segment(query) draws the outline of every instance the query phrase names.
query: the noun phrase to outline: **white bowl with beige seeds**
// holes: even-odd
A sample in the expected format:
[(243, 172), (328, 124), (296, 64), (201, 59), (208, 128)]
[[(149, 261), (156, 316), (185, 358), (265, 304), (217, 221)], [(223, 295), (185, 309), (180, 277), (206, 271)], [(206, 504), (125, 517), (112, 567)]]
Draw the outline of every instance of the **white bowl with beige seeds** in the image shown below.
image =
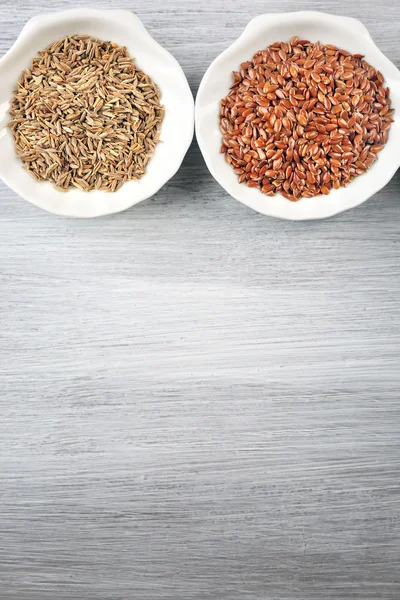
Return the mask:
[(79, 9), (37, 16), (29, 21), (12, 48), (0, 61), (0, 177), (17, 193), (34, 204), (56, 214), (79, 217), (90, 217), (119, 212), (155, 194), (177, 171), (192, 140), (194, 124), (194, 101), (185, 76), (176, 60), (151, 38), (138, 18), (128, 11), (110, 10)]
[(365, 27), (358, 20), (313, 12), (262, 15), (252, 20), (237, 41), (220, 55), (208, 69), (201, 83), (196, 100), (195, 118), (197, 139), (210, 172), (232, 197), (263, 214), (294, 220), (324, 218), (359, 205), (383, 187), (400, 166), (400, 72), (377, 48)]

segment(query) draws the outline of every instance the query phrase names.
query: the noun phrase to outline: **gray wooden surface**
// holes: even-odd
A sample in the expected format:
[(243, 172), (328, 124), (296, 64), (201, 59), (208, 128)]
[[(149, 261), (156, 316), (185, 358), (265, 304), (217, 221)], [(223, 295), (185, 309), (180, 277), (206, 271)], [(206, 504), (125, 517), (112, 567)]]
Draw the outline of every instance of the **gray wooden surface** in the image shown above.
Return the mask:
[[(194, 142), (180, 172), (152, 199), (123, 214), (91, 221), (61, 219), (40, 211), (0, 184), (0, 350), (1, 372), (0, 419), (0, 600), (351, 600), (398, 600), (400, 596), (400, 325), (400, 171), (383, 191), (359, 208), (323, 222), (293, 223), (263, 218), (229, 198), (211, 178)], [(121, 0), (118, 6), (136, 10), (153, 36), (179, 59), (195, 92), (208, 63), (238, 36), (250, 18), (262, 12), (299, 9), (298, 2), (282, 0), (223, 1), (137, 0), (134, 4)], [(397, 3), (313, 1), (306, 6), (362, 18), (383, 51), (400, 67), (399, 7)], [(2, 0), (0, 11), (0, 54), (12, 44), (26, 20), (41, 10), (67, 8), (70, 3)], [(105, 0), (95, 4), (111, 8)]]

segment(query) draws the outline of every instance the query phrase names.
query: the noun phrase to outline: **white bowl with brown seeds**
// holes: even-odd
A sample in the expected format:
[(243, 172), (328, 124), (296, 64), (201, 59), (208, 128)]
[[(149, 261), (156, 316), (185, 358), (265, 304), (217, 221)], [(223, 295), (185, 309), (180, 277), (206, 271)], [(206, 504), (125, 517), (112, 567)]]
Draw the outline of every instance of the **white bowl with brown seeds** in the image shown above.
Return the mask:
[[(137, 16), (128, 11), (115, 10), (78, 9), (36, 16), (27, 23), (13, 46), (0, 61), (0, 176), (7, 185), (23, 198), (48, 211), (60, 215), (86, 218), (120, 212), (152, 196), (177, 172), (193, 138), (194, 122), (194, 100), (185, 76), (178, 62), (150, 36)], [(143, 94), (157, 105), (155, 114), (160, 120), (143, 131), (139, 112), (137, 118), (139, 139), (130, 135), (135, 127), (135, 119), (123, 119), (124, 111), (136, 110), (134, 104), (125, 102), (123, 94), (117, 102), (118, 123), (114, 128), (113, 117), (113, 98), (98, 103), (95, 86), (90, 97), (90, 78), (82, 79), (85, 99), (79, 112), (80, 89), (73, 89), (78, 77), (72, 78), (71, 99), (74, 95), (74, 108), (68, 109), (66, 103), (59, 119), (55, 114), (54, 93), (48, 102), (46, 89), (40, 89), (37, 98), (49, 105), (48, 119), (41, 105), (37, 111), (32, 110), (33, 101), (28, 103), (27, 112), (33, 123), (26, 119), (20, 97), (14, 104), (19, 158), (13, 143), (13, 131), (10, 127), (10, 106), (21, 73), (31, 68), (32, 60), (42, 51), (67, 36), (88, 36), (101, 41), (112, 42), (111, 50), (125, 46), (140, 75), (136, 93), (140, 104), (148, 107), (143, 100)], [(118, 79), (125, 78), (123, 85), (127, 89), (132, 80), (122, 61), (122, 69), (112, 68)], [(44, 127), (56, 137), (61, 133), (64, 137), (55, 142), (37, 138)], [(92, 53), (100, 59), (106, 57), (107, 47), (92, 45)], [(131, 153), (127, 157), (129, 148), (139, 157), (138, 179), (130, 179), (136, 176)], [(125, 181), (118, 190), (120, 180), (119, 170), (124, 170), (121, 156), (126, 158)], [(115, 161), (109, 170), (100, 166), (110, 157), (112, 152)], [(29, 93), (36, 87), (28, 71)], [(65, 166), (74, 170), (73, 177), (66, 178)], [(106, 128), (103, 132), (97, 131), (99, 122), (104, 123)], [(46, 85), (57, 86), (57, 79), (53, 77)], [(96, 178), (89, 170), (90, 163), (98, 173)], [(51, 180), (37, 181), (29, 175), (41, 177)], [(64, 124), (63, 119), (67, 113), (71, 115), (69, 122)], [(86, 150), (92, 155), (91, 163), (85, 154)], [(60, 174), (58, 190), (55, 172)], [(87, 101), (93, 105), (93, 111), (86, 106)], [(143, 152), (149, 150), (148, 162)], [(125, 61), (123, 54), (116, 60)], [(92, 136), (87, 150), (88, 135)], [(79, 166), (76, 156), (83, 159)], [(154, 93), (158, 88), (160, 98)], [(30, 131), (34, 141), (29, 140)], [(60, 149), (58, 142), (64, 140)], [(43, 167), (47, 163), (47, 174)], [(24, 128), (18, 128), (23, 121)]]
[[(215, 59), (204, 76), (196, 98), (195, 117), (196, 136), (204, 158), (211, 173), (220, 184), (232, 197), (263, 214), (285, 219), (300, 220), (326, 218), (361, 204), (387, 184), (400, 166), (400, 72), (381, 52), (374, 43), (363, 24), (354, 19), (313, 12), (300, 12), (298, 13), (274, 14), (261, 15), (251, 21), (236, 42)], [(291, 188), (287, 182), (288, 191), (282, 190), (286, 196), (296, 201), (290, 201), (279, 192), (271, 196), (261, 192), (263, 185), (257, 178), (254, 182), (246, 180), (246, 165), (241, 154), (241, 147), (235, 148), (238, 144), (249, 144), (246, 151), (257, 151), (257, 145), (250, 144), (247, 133), (240, 130), (239, 137), (226, 136), (225, 141), (231, 145), (231, 157), (235, 159), (233, 164), (224, 145), (220, 128), (221, 99), (226, 98), (234, 83), (232, 72), (240, 72), (242, 63), (252, 61), (253, 57), (258, 51), (278, 42), (285, 42), (285, 49), (294, 35), (298, 38), (336, 47), (345, 50), (344, 54), (364, 55), (366, 61), (382, 74), (384, 81), (382, 87), (390, 87), (390, 109), (395, 111), (391, 116), (392, 124), (384, 123), (381, 137), (385, 143), (373, 142), (373, 125), (367, 124), (368, 143), (374, 144), (374, 151), (379, 152), (378, 159), (363, 172), (363, 165), (361, 161), (354, 162), (352, 169), (357, 170), (356, 177), (345, 186), (335, 189), (329, 175), (342, 168), (337, 159), (339, 150), (350, 156), (350, 142), (346, 139), (344, 148), (328, 148), (333, 154), (333, 167), (318, 169), (323, 194), (304, 198), (293, 182), (292, 168), (289, 169)], [(299, 141), (304, 144), (304, 157), (312, 155), (313, 138), (317, 135), (305, 122), (300, 134), (311, 139)], [(265, 175), (271, 175), (270, 180), (265, 179), (264, 192), (271, 193), (272, 184), (276, 184), (280, 190), (286, 175), (268, 170)], [(363, 98), (357, 95), (360, 90), (352, 90), (350, 101), (351, 110), (348, 115), (335, 114), (333, 119), (343, 116), (349, 118), (354, 114), (352, 99), (355, 106), (362, 106)], [(245, 118), (253, 119), (253, 115), (248, 115), (252, 109), (247, 109), (255, 100), (242, 94), (242, 98), (235, 98), (247, 104), (238, 107), (239, 112), (245, 108)], [(297, 103), (294, 98), (295, 109), (291, 111), (297, 119), (302, 119), (299, 113), (304, 113), (307, 118), (307, 112), (301, 109), (301, 100)], [(304, 162), (300, 154), (301, 171), (296, 170), (296, 176), (304, 177), (307, 173), (307, 157)], [(319, 179), (313, 163), (314, 171), (309, 178), (313, 185), (307, 186), (315, 191), (315, 178)], [(265, 158), (266, 149), (273, 145), (262, 145), (263, 139), (259, 138), (261, 149), (261, 159)], [(365, 151), (361, 159), (370, 164), (372, 155)], [(284, 128), (281, 124), (282, 119), (277, 119), (275, 131), (281, 132)], [(272, 168), (271, 163), (260, 162), (264, 171)], [(379, 107), (379, 102), (375, 110), (387, 113), (389, 107)], [(278, 172), (282, 161), (278, 154), (276, 163)], [(235, 105), (231, 122), (235, 122), (237, 109)], [(292, 186), (300, 199), (292, 198)], [(277, 57), (278, 62), (287, 59), (283, 49), (282, 58)], [(248, 153), (245, 160), (256, 163)], [(373, 119), (383, 121), (383, 116), (375, 115)], [(223, 127), (232, 128), (231, 124), (226, 120)], [(341, 85), (346, 86), (346, 72)], [(339, 138), (343, 121), (339, 121)], [(238, 157), (242, 159), (238, 165), (235, 161)], [(352, 144), (357, 131), (351, 136)], [(375, 79), (376, 87), (382, 85)], [(260, 135), (261, 124), (256, 131)], [(285, 98), (284, 89), (281, 97)], [(321, 165), (325, 164), (322, 156)], [(321, 84), (322, 92), (326, 91)], [(317, 164), (320, 157), (317, 153)], [(244, 133), (244, 141), (240, 136)], [(292, 157), (292, 149), (288, 150)], [(335, 183), (339, 186), (339, 178)], [(284, 153), (283, 161), (287, 160)], [(249, 76), (254, 76), (251, 70)], [(261, 97), (256, 97), (258, 103)], [(232, 167), (237, 167), (235, 173)], [(302, 181), (298, 179), (300, 186)]]

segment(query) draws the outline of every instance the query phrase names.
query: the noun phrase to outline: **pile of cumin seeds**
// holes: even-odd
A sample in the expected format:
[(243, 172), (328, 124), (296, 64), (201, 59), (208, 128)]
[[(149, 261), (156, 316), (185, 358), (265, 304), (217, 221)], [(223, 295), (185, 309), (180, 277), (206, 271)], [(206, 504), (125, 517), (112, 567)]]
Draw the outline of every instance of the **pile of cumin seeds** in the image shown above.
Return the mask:
[(98, 40), (86, 35), (73, 35), (53, 43), (34, 58), (31, 66), (22, 73), (11, 101), (9, 126), (12, 132), (16, 152), (24, 164), (25, 169), (38, 181), (50, 180), (59, 190), (65, 191), (73, 187), (86, 191), (95, 190), (116, 191), (128, 180), (141, 178), (158, 142), (164, 111), (160, 103), (160, 92), (148, 75), (136, 67), (126, 48), (111, 42)]
[(221, 150), (239, 178), (239, 182), (258, 189), (268, 196), (273, 196), (278, 192), (291, 201), (327, 193), (346, 185), (356, 177), (365, 173), (377, 158), (387, 141), (394, 111), (391, 107), (389, 88), (385, 87), (383, 75), (364, 60), (362, 54), (353, 54), (329, 44), (325, 45), (293, 37), (288, 43), (277, 42), (257, 52), (252, 59), (241, 64), (239, 71), (233, 73), (234, 81), (230, 93), (221, 101), (220, 122), (223, 143)]

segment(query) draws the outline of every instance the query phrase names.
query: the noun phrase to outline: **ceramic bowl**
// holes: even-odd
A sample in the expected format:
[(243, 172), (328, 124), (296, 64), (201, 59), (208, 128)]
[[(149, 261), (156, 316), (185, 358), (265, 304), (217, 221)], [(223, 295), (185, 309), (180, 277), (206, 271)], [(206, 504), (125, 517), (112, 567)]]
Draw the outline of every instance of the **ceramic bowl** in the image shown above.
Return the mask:
[[(250, 22), (240, 37), (226, 50), (216, 58), (204, 75), (197, 94), (195, 112), (196, 136), (204, 158), (211, 173), (219, 183), (232, 197), (263, 214), (291, 220), (315, 219), (328, 217), (361, 204), (387, 184), (400, 165), (400, 72), (378, 49), (363, 24), (355, 19), (314, 12), (298, 12), (282, 14), (267, 14), (257, 17)], [(238, 183), (238, 178), (219, 151), (222, 142), (219, 127), (219, 112), (220, 100), (226, 96), (232, 84), (232, 70), (238, 70), (241, 62), (251, 59), (256, 51), (278, 41), (288, 41), (294, 34), (300, 38), (329, 43), (354, 53), (362, 53), (370, 64), (382, 72), (390, 89), (395, 121), (392, 125), (388, 143), (368, 172), (358, 177), (345, 188), (331, 191), (330, 195), (302, 199), (294, 204), (279, 194), (274, 197), (267, 197), (258, 190)]]
[[(0, 60), (0, 176), (6, 184), (22, 197), (45, 210), (61, 215), (80, 217), (93, 217), (122, 211), (154, 195), (178, 170), (193, 138), (194, 122), (194, 101), (186, 78), (178, 62), (149, 35), (139, 18), (129, 11), (117, 10), (78, 9), (35, 16), (26, 24), (12, 48)], [(165, 115), (158, 144), (154, 155), (149, 163), (146, 175), (138, 181), (128, 181), (115, 194), (101, 191), (83, 192), (74, 188), (66, 193), (57, 191), (50, 182), (35, 182), (23, 168), (14, 151), (11, 133), (7, 127), (9, 103), (10, 98), (22, 71), (29, 66), (37, 51), (45, 48), (51, 43), (71, 34), (86, 34), (126, 46), (138, 67), (144, 70), (160, 88), (162, 103), (165, 107)]]

